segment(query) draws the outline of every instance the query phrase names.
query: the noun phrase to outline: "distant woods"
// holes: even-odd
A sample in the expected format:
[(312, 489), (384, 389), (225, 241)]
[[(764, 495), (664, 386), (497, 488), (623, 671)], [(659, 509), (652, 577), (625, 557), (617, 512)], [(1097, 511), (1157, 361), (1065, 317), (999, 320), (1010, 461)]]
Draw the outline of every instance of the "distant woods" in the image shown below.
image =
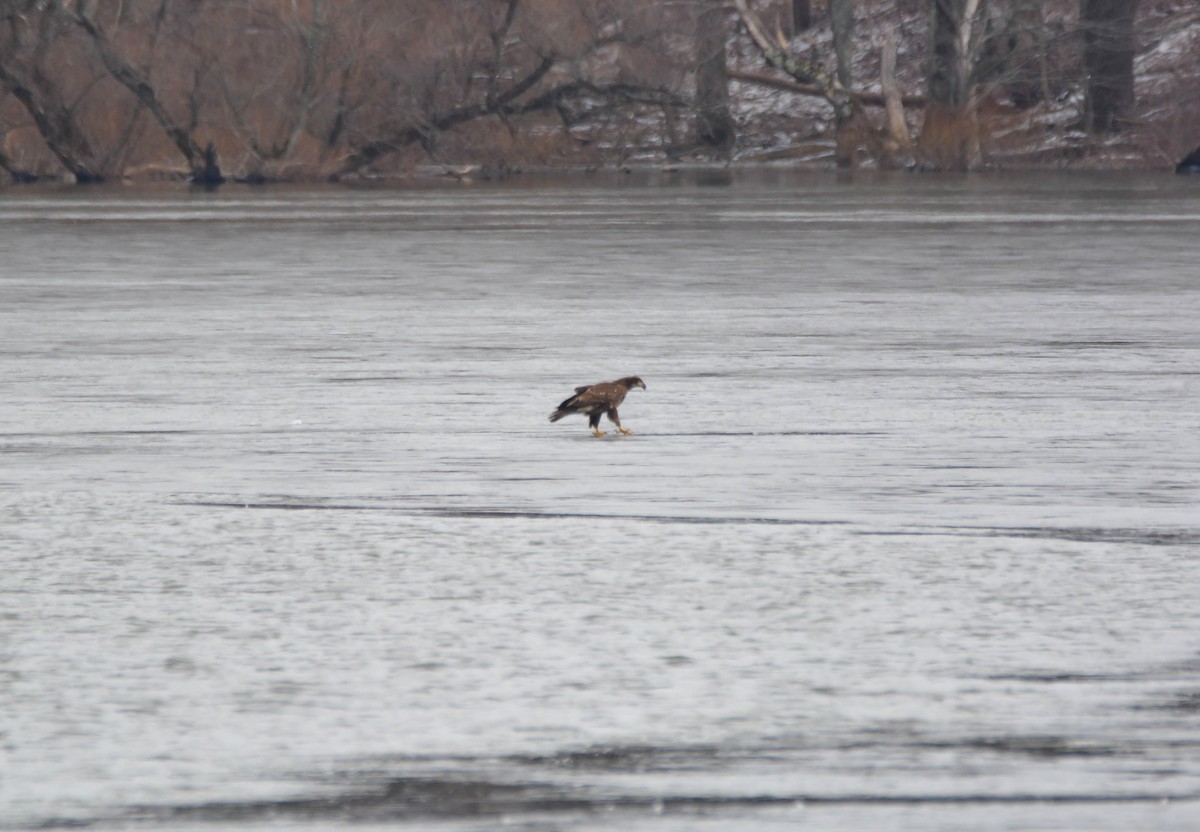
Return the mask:
[(1098, 135), (1122, 130), (1134, 104), (1135, 0), (476, 0), (0, 0), (0, 165), (14, 181), (68, 175), (81, 184), (127, 177), (187, 177), (198, 183), (395, 175), (420, 164), (473, 165), (496, 171), (529, 166), (610, 165), (636, 158), (731, 158), (763, 126), (736, 93), (748, 88), (789, 90), (797, 104), (792, 130), (817, 136), (830, 127), (838, 164), (959, 168), (978, 166), (986, 151), (990, 112), (1018, 113), (1077, 95), (1077, 127)]
[(695, 9), (629, 0), (121, 0), (0, 0), (0, 163), (18, 179), (64, 171), (83, 183), (130, 175), (188, 176), (202, 182), (232, 173), (252, 179), (339, 177), (399, 168), (416, 160), (553, 161), (595, 141), (589, 130), (606, 127), (614, 154), (648, 141), (642, 123), (667, 124), (692, 105), (690, 76), (695, 66)]

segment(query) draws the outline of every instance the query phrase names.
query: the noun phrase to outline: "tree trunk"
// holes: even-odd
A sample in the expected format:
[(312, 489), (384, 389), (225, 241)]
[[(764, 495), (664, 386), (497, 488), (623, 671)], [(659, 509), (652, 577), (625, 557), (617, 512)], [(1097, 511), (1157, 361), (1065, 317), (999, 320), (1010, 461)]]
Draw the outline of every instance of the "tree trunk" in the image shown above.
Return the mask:
[(967, 169), (976, 163), (979, 155), (978, 136), (971, 100), (972, 77), (979, 37), (976, 22), (982, 15), (983, 0), (930, 0), (930, 51), (927, 81), (927, 103), (921, 139), (922, 150), (935, 167), (947, 169)]
[(719, 157), (728, 157), (736, 138), (736, 127), (729, 110), (728, 79), (726, 72), (726, 31), (724, 5), (720, 0), (702, 0), (697, 20), (696, 39), (697, 56), (696, 77), (696, 139), (699, 144), (708, 147)]
[(0, 63), (0, 82), (28, 112), (47, 147), (79, 184), (102, 182), (104, 178), (87, 139), (76, 122), (73, 112), (63, 104), (56, 90), (46, 90), (36, 83), (18, 74), (16, 70)]
[(963, 108), (968, 102), (970, 90), (971, 70), (974, 59), (973, 50), (976, 38), (974, 23), (982, 5), (980, 0), (930, 0), (931, 11), (930, 30), (930, 55), (927, 84), (930, 103), (952, 108)]
[(793, 32), (797, 34), (806, 30), (812, 26), (813, 18), (812, 11), (811, 0), (792, 0), (792, 14)]
[(1134, 20), (1137, 0), (1081, 0), (1081, 25), (1084, 35), (1084, 68), (1086, 87), (1084, 118), (1084, 128), (1093, 132), (1112, 132), (1119, 128), (1119, 120), (1130, 108), (1134, 101)]
[(212, 142), (208, 142), (202, 154), (202, 162), (195, 167), (191, 180), (195, 184), (202, 185), (208, 188), (213, 189), (226, 181), (220, 170), (216, 148)]
[(829, 5), (837, 67), (837, 77), (843, 87), (850, 90), (852, 83), (853, 42), (855, 21), (853, 0), (830, 0)]
[[(849, 90), (852, 84), (854, 12), (852, 0), (830, 0), (829, 5), (837, 70), (837, 80), (844, 89)], [(851, 112), (845, 117), (837, 118), (835, 129), (836, 142), (835, 159), (838, 167), (851, 167), (855, 162), (855, 157), (861, 137), (861, 127)]]
[(888, 32), (885, 36), (884, 44), (881, 53), (881, 87), (884, 98), (888, 138), (887, 151), (880, 163), (890, 167), (905, 167), (911, 164), (911, 156), (912, 144), (903, 107), (903, 99), (895, 75), (897, 48), (892, 32)]

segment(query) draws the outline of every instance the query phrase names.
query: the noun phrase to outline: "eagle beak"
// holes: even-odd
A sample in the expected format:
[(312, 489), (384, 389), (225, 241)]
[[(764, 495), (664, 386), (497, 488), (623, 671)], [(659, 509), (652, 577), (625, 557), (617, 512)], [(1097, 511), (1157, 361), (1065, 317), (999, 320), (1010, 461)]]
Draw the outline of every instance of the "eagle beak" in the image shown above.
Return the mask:
[(643, 382), (638, 383), (641, 388), (641, 389), (646, 390), (646, 385), (643, 380)]

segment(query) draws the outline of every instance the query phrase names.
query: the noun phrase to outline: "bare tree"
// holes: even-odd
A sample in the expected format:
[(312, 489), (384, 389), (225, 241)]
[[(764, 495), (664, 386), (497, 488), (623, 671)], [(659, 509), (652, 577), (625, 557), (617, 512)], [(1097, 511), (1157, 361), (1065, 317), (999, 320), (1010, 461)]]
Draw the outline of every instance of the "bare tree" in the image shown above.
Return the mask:
[[(235, 149), (244, 155), (241, 165), (248, 179), (259, 181), (276, 177), (282, 167), (315, 162), (318, 154), (311, 146), (337, 143), (350, 107), (349, 93), (356, 52), (352, 31), (359, 20), (349, 9), (331, 19), (324, 0), (289, 3), (257, 3), (207, 16), (204, 24), (213, 33), (199, 46), (223, 105), (226, 122), (236, 140)], [(228, 50), (229, 42), (245, 43), (248, 49)]]
[[(810, 87), (833, 107), (837, 145), (835, 152), (836, 162), (840, 167), (855, 164), (861, 140), (869, 134), (870, 128), (863, 119), (861, 109), (861, 96), (855, 94), (819, 60), (804, 60), (791, 53), (787, 40), (779, 32), (773, 37), (768, 34), (762, 22), (749, 6), (747, 0), (734, 0), (742, 22), (768, 64), (776, 69), (786, 73), (804, 88)], [(844, 31), (841, 43), (847, 51), (847, 74), (848, 64), (849, 39)]]
[(455, 14), (448, 18), (442, 5), (431, 3), (411, 18), (405, 30), (396, 30), (395, 50), (403, 50), (407, 60), (375, 78), (376, 95), (395, 102), (389, 113), (354, 131), (353, 143), (335, 176), (351, 175), (390, 156), (415, 147), (437, 158), (448, 136), (474, 130), (497, 139), (496, 128), (513, 137), (518, 123), (543, 125), (547, 115), (557, 118), (568, 141), (573, 127), (650, 107), (658, 111), (692, 104), (661, 71), (652, 79), (639, 70), (644, 59), (660, 69), (667, 53), (660, 13), (642, 2), (579, 0), (548, 3), (519, 0), (499, 6), (492, 0), (454, 0)]
[(881, 53), (881, 86), (884, 100), (886, 124), (888, 140), (884, 145), (884, 162), (892, 167), (908, 167), (913, 163), (912, 144), (908, 126), (903, 107), (904, 101), (895, 76), (897, 53), (895, 38), (888, 32)]
[[(119, 51), (105, 28), (94, 14), (93, 4), (87, 0), (75, 0), (73, 11), (74, 20), (89, 37), (104, 66), (114, 79), (135, 97), (139, 105), (145, 108), (186, 160), (193, 180), (203, 184), (219, 184), (223, 179), (217, 164), (215, 148), (210, 144), (202, 149), (194, 135), (197, 126), (194, 109), (188, 113), (192, 117), (186, 122), (176, 118), (166, 107), (148, 73), (143, 71)], [(161, 20), (166, 13), (169, 0), (159, 0), (159, 6), (154, 11), (156, 19)]]
[(1097, 132), (1110, 132), (1119, 128), (1121, 118), (1134, 103), (1134, 23), (1137, 0), (1081, 0), (1080, 23), (1084, 37), (1085, 104), (1083, 121), (1086, 130)]
[[(79, 120), (78, 104), (65, 79), (55, 72), (56, 58), (71, 34), (69, 21), (56, 3), (43, 3), (36, 0), (6, 0), (0, 3), (0, 39), (0, 83), (27, 112), (48, 149), (63, 167), (80, 183), (101, 182), (108, 173)], [(2, 165), (15, 175), (27, 178), (33, 174), (16, 170), (10, 159)]]
[(829, 4), (838, 79), (843, 87), (850, 89), (852, 84), (854, 23), (855, 23), (853, 0), (829, 0)]
[(1012, 0), (1000, 23), (994, 26), (982, 47), (977, 74), (981, 81), (997, 83), (1003, 89), (1014, 106), (1023, 110), (1051, 97), (1049, 70), (1054, 45), (1047, 36), (1043, 19), (1043, 0)]
[(736, 127), (729, 108), (728, 77), (726, 70), (726, 44), (727, 40), (725, 4), (722, 0), (700, 0), (696, 28), (696, 129), (698, 144), (712, 148), (719, 156), (728, 156), (736, 139)]
[[(852, 88), (853, 60), (854, 13), (853, 0), (830, 0), (829, 5), (837, 72), (837, 79), (841, 86), (847, 90)], [(851, 113), (848, 117), (839, 117), (836, 122), (836, 163), (843, 168), (854, 164), (862, 130), (855, 113)]]
[(977, 103), (973, 96), (975, 66), (982, 35), (985, 0), (930, 0), (930, 48), (927, 78), (927, 100), (921, 144), (924, 154), (935, 166), (948, 169), (965, 169), (976, 166), (980, 160), (979, 136), (975, 110)]

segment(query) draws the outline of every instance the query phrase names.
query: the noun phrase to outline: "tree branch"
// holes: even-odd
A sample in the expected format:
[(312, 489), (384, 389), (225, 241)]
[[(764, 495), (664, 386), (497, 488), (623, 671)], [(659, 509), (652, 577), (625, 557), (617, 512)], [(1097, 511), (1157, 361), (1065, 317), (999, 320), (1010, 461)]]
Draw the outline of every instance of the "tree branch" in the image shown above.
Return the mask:
[(803, 62), (790, 53), (788, 43), (781, 35), (772, 39), (757, 16), (749, 7), (747, 0), (734, 0), (740, 17), (748, 32), (769, 65), (786, 73), (802, 85), (814, 85), (821, 95), (833, 106), (837, 119), (841, 122), (848, 120), (854, 114), (855, 100), (833, 75), (820, 62)]
[(545, 90), (539, 94), (524, 101), (516, 100), (536, 82), (531, 76), (498, 98), (495, 106), (476, 104), (457, 108), (420, 126), (413, 125), (382, 140), (370, 143), (355, 151), (345, 162), (334, 178), (350, 174), (386, 155), (407, 146), (424, 141), (430, 132), (447, 130), (475, 119), (493, 115), (506, 117), (557, 111), (566, 124), (578, 120), (565, 115), (565, 103), (571, 99), (590, 97), (661, 106), (665, 104), (684, 105), (685, 101), (667, 90), (620, 83), (602, 86), (580, 79), (573, 79)]
[(490, 100), (457, 108), (440, 116), (431, 117), (422, 125), (412, 125), (388, 137), (367, 143), (351, 153), (336, 176), (352, 173), (401, 148), (422, 140), (434, 133), (444, 131), (483, 116), (505, 113), (511, 103), (531, 89), (542, 80), (554, 65), (555, 59), (553, 55), (544, 57), (541, 63), (520, 81), (501, 94)]

